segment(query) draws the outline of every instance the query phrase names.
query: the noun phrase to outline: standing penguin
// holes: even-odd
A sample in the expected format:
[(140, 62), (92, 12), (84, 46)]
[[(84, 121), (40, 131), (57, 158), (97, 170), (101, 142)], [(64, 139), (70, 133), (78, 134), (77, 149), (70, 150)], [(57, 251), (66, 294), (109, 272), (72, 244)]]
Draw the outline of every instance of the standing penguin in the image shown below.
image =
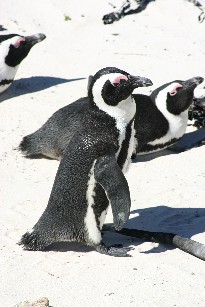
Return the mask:
[(132, 76), (124, 71), (113, 67), (107, 67), (97, 72), (90, 83), (88, 90), (89, 107), (82, 120), (82, 124), (73, 136), (66, 148), (58, 169), (47, 207), (42, 215), (31, 231), (24, 234), (19, 244), (23, 245), (25, 249), (34, 250), (41, 250), (52, 243), (58, 241), (73, 241), (82, 242), (95, 248), (98, 252), (114, 256), (128, 256), (127, 252), (129, 249), (117, 246), (108, 247), (102, 242), (101, 231), (109, 204), (111, 204), (115, 229), (120, 230), (129, 218), (130, 206), (130, 197), (128, 185), (123, 173), (126, 169), (132, 154), (134, 143), (134, 120), (136, 105), (131, 93), (136, 87), (153, 85), (151, 81), (145, 78)]
[[(135, 132), (136, 143), (133, 152), (140, 154), (149, 153), (156, 151), (162, 150), (175, 143), (182, 137), (186, 130), (188, 118), (188, 110), (193, 100), (194, 90), (198, 84), (203, 83), (203, 78), (199, 77), (195, 77), (185, 81), (173, 81), (165, 84), (154, 90), (150, 96), (138, 94), (133, 94), (136, 103)], [(89, 105), (89, 97), (84, 97), (60, 109), (53, 114), (40, 129), (33, 133), (24, 137), (19, 146), (23, 154), (27, 156), (34, 156), (40, 154), (56, 159), (60, 159), (66, 147), (76, 130), (80, 126), (83, 116), (87, 112)]]
[(29, 36), (21, 36), (17, 34), (0, 35), (0, 93), (7, 89), (11, 85), (13, 81), (20, 64), (25, 57), (26, 57), (33, 46), (37, 43), (45, 39), (47, 37), (43, 34), (40, 33), (35, 35)]

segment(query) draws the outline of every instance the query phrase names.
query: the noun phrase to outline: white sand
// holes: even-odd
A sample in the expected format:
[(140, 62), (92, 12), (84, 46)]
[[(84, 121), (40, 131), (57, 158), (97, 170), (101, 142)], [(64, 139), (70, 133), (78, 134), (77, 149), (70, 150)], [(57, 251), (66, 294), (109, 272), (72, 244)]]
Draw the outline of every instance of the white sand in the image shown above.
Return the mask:
[[(0, 156), (0, 214), (1, 218), (0, 261), (0, 307), (10, 307), (21, 301), (27, 300), (32, 301), (44, 296), (48, 297), (53, 307), (96, 306), (163, 306), (205, 306), (205, 262), (177, 249), (172, 249), (167, 246), (134, 240), (119, 235), (105, 234), (105, 241), (110, 244), (117, 243), (133, 246), (132, 258), (115, 258), (103, 255), (87, 247), (74, 245), (61, 245), (58, 250), (47, 252), (32, 252), (24, 251), (16, 244), (24, 232), (35, 224), (46, 206), (58, 165), (58, 161), (25, 159), (14, 149), (19, 143), (22, 137), (40, 127), (54, 111), (78, 98), (86, 95), (87, 80), (77, 78), (86, 78), (101, 68), (107, 66), (116, 66), (134, 74), (149, 77), (155, 85), (151, 88), (138, 89), (137, 92), (149, 93), (151, 89), (166, 82), (178, 79), (186, 79), (196, 76), (205, 77), (205, 23), (199, 24), (197, 18), (200, 10), (183, 0), (158, 0), (150, 4), (141, 14), (129, 16), (114, 24), (105, 26), (101, 20), (103, 14), (113, 10), (107, 1), (85, 0), (38, 0), (7, 0), (1, 1), (0, 16), (0, 23), (7, 28), (9, 33), (30, 34), (42, 32), (47, 35), (47, 39), (34, 47), (27, 58), (22, 62), (13, 85), (0, 97), (3, 101), (0, 105), (0, 135), (1, 139)], [(132, 199), (132, 211), (128, 225), (132, 227), (150, 230), (175, 232), (205, 243), (205, 146), (177, 154), (166, 152), (155, 159), (140, 157), (139, 162), (131, 165), (127, 177), (130, 187)], [(196, 95), (205, 94), (204, 83), (195, 90)], [(71, 21), (64, 21), (64, 14), (71, 17)], [(106, 221), (112, 221), (112, 216), (109, 212)]]

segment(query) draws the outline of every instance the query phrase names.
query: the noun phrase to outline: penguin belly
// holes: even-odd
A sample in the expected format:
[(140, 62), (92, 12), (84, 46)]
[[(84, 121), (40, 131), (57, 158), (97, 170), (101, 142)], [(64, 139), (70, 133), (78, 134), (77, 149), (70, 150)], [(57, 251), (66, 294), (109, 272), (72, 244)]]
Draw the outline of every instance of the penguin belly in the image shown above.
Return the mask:
[(0, 93), (2, 93), (4, 91), (11, 85), (16, 74), (19, 66), (13, 67), (8, 66), (7, 64), (3, 63), (0, 62)]

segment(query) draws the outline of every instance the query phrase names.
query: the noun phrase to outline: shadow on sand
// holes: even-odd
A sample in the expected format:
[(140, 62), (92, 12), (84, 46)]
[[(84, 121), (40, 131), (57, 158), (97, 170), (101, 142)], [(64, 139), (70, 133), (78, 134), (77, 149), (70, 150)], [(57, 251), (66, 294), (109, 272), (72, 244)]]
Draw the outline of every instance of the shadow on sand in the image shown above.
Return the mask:
[[(205, 208), (174, 208), (166, 206), (155, 206), (157, 207), (146, 208), (134, 210), (131, 213), (130, 218), (126, 226), (127, 228), (131, 228), (149, 231), (160, 232), (172, 233), (183, 236), (189, 238), (195, 235), (205, 232)], [(156, 247), (150, 250), (143, 253), (160, 253), (172, 248), (174, 248), (166, 244), (160, 244), (156, 249)], [(135, 245), (141, 244), (143, 241), (140, 239), (135, 238), (133, 244)], [(132, 215), (138, 215), (136, 216), (132, 218)]]
[[(130, 218), (125, 227), (132, 229), (137, 229), (149, 231), (159, 232), (174, 233), (185, 237), (190, 238), (195, 235), (205, 232), (205, 209), (199, 208), (173, 208), (166, 206), (157, 206), (153, 207), (135, 210), (131, 212)], [(137, 246), (141, 244), (146, 241), (136, 238), (126, 236), (116, 233), (108, 231), (103, 231), (103, 241), (108, 245), (118, 244), (122, 244), (127, 247), (132, 245)], [(69, 242), (57, 242), (47, 247), (45, 251), (56, 251), (67, 252), (72, 251), (84, 253), (89, 252), (94, 250), (94, 248), (85, 246), (81, 243)], [(140, 252), (146, 254), (153, 253), (162, 253), (168, 250), (176, 248), (167, 244), (159, 244), (158, 246), (151, 249), (147, 251), (142, 251)], [(133, 217), (131, 216), (136, 215)]]
[(22, 78), (18, 80), (14, 80), (14, 81), (10, 87), (4, 92), (0, 95), (0, 102), (2, 102), (8, 99), (22, 95), (30, 93), (34, 93), (60, 84), (72, 82), (81, 80), (85, 79), (84, 77), (72, 79), (67, 79), (54, 77), (46, 76), (33, 76), (35, 77), (26, 78)]

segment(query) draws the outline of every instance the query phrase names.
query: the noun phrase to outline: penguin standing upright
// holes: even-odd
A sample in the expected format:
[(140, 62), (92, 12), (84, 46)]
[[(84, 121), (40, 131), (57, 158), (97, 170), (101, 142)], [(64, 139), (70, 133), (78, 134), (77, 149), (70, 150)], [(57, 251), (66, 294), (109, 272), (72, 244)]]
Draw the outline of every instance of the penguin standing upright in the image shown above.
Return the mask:
[[(165, 84), (154, 90), (150, 96), (138, 94), (133, 94), (136, 104), (135, 129), (135, 134), (136, 142), (133, 151), (138, 154), (143, 154), (161, 150), (166, 148), (177, 142), (184, 135), (187, 125), (189, 107), (193, 100), (194, 90), (198, 84), (203, 82), (203, 77), (195, 77), (185, 81), (173, 81)], [(89, 106), (89, 97), (84, 97), (60, 109), (53, 114), (40, 129), (33, 133), (24, 137), (19, 146), (23, 154), (27, 156), (34, 156), (40, 154), (56, 159), (60, 159), (66, 147), (76, 130), (80, 125), (84, 115), (87, 111)]]
[(0, 35), (0, 93), (4, 91), (11, 85), (13, 81), (20, 64), (22, 61), (28, 54), (31, 49), (36, 43), (40, 42), (46, 38), (45, 34), (40, 33), (35, 35), (29, 36), (23, 36), (16, 34)]
[(41, 250), (55, 241), (73, 241), (82, 242), (95, 248), (98, 252), (114, 256), (128, 256), (126, 248), (113, 246), (108, 247), (102, 242), (101, 231), (109, 204), (111, 204), (115, 229), (120, 230), (128, 219), (130, 210), (130, 197), (128, 185), (123, 173), (126, 169), (132, 154), (134, 143), (134, 120), (136, 105), (131, 93), (136, 87), (153, 85), (150, 80), (142, 77), (135, 77), (119, 69), (112, 67), (107, 67), (97, 72), (90, 83), (88, 90), (89, 107), (82, 121), (82, 125), (76, 131), (66, 148), (58, 169), (47, 207), (42, 215), (31, 231), (24, 234), (19, 244), (23, 245), (25, 249), (34, 250)]

